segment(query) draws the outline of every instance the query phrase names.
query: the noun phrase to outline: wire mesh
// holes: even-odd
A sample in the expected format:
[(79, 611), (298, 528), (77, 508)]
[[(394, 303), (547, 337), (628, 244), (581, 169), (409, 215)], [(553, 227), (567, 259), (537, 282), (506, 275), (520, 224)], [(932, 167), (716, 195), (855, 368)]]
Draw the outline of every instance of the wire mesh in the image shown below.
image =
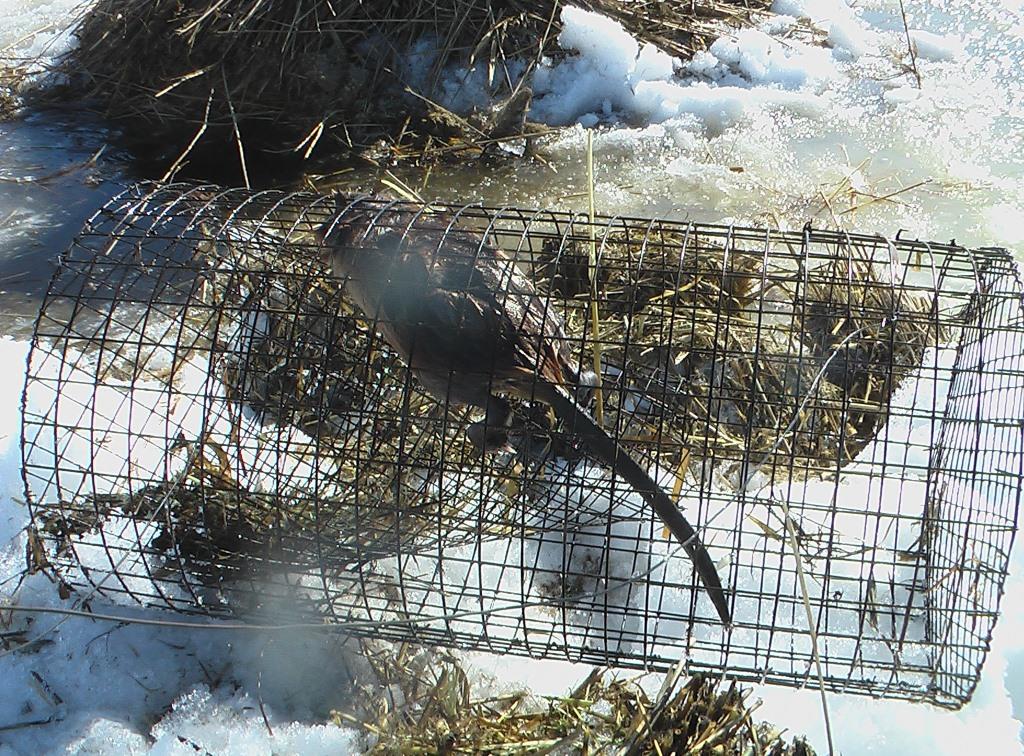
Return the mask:
[[(690, 669), (799, 687), (813, 680), (812, 651), (789, 533), (797, 536), (828, 689), (959, 706), (971, 697), (987, 649), (1008, 564), (1024, 472), (1021, 282), (1007, 252), (815, 230), (793, 232), (483, 206), (417, 205), (380, 199), (146, 184), (129, 189), (95, 214), (62, 258), (38, 316), (24, 397), (23, 470), (34, 527), (29, 559), (70, 591), (209, 615), (321, 621), (350, 632), (413, 642), (662, 670), (685, 658)], [(484, 453), (466, 438), (479, 412), (432, 398), (378, 332), (387, 327), (350, 303), (345, 281), (330, 276), (315, 234), (358, 217), (381, 238), (439, 253), (454, 242), (503, 250), (565, 323), (562, 346), (581, 371), (596, 365), (601, 385), (586, 400), (610, 435), (670, 493), (697, 527), (729, 589), (734, 624), (723, 628), (683, 554), (632, 490), (540, 403), (516, 399), (506, 444)]]

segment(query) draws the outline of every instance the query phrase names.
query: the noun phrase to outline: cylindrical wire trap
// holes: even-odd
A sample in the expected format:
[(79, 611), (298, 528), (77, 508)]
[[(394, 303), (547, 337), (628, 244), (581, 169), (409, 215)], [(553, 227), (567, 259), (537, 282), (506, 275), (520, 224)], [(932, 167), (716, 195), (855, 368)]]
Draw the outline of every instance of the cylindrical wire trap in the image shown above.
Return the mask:
[[(24, 477), (33, 519), (31, 560), (70, 590), (195, 613), (356, 624), (354, 631), (398, 640), (664, 670), (685, 656), (691, 669), (798, 686), (812, 675), (812, 652), (789, 533), (797, 534), (827, 687), (959, 707), (977, 682), (1005, 579), (1024, 471), (1021, 283), (1009, 253), (811, 229), (793, 232), (520, 209), (441, 205), (145, 183), (111, 200), (91, 219), (63, 256), (42, 305), (30, 355), (23, 430)], [(729, 590), (735, 627), (723, 630), (688, 561), (635, 493), (539, 402), (516, 398), (506, 446), (483, 454), (466, 436), (479, 412), (431, 397), (323, 264), (317, 231), (358, 215), (395, 244), (427, 239), (439, 249), (456, 239), (505, 252), (565, 322), (564, 345), (581, 369), (599, 365), (600, 385), (586, 399), (605, 430), (671, 494), (701, 534)]]

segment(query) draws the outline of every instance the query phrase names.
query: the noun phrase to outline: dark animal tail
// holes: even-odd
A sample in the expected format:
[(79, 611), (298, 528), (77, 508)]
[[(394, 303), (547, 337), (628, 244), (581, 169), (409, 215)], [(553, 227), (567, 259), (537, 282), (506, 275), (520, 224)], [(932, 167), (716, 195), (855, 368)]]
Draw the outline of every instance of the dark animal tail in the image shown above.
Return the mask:
[(732, 621), (725, 592), (716, 568), (709, 554), (693, 528), (666, 493), (634, 459), (624, 450), (562, 389), (551, 386), (551, 397), (536, 397), (549, 403), (567, 426), (570, 432), (584, 436), (587, 440), (589, 448), (606, 464), (623, 477), (646, 501), (687, 551), (723, 623), (727, 625)]

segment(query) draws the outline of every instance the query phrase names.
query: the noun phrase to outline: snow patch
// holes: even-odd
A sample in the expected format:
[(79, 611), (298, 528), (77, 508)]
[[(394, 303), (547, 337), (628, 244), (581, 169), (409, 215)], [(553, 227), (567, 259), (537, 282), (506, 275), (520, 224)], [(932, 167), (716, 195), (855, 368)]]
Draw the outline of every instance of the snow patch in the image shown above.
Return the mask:
[(559, 44), (565, 49), (574, 51), (579, 54), (556, 64), (541, 65), (534, 74), (533, 83), (535, 99), (531, 112), (533, 117), (551, 125), (565, 125), (583, 116), (590, 116), (588, 123), (597, 115), (608, 117), (615, 111), (630, 113), (637, 96), (635, 88), (645, 82), (669, 82), (680, 62), (650, 44), (640, 45), (619, 23), (599, 14), (568, 5), (561, 11), (563, 29), (559, 36)]
[[(784, 43), (757, 29), (743, 29), (733, 36), (721, 37), (712, 44), (708, 53), (698, 53), (689, 70), (706, 74), (717, 80), (727, 79), (732, 83), (740, 83), (727, 74), (734, 73), (744, 82), (752, 84), (776, 84), (785, 89), (796, 90), (809, 85), (817, 85), (834, 77), (837, 72), (830, 52), (823, 48), (811, 46), (791, 39)], [(715, 59), (714, 65), (708, 67), (709, 57)]]
[[(640, 45), (619, 23), (593, 12), (570, 6), (562, 10), (563, 29), (558, 42), (576, 55), (557, 62), (547, 61), (535, 71), (532, 83), (535, 96), (530, 117), (555, 126), (577, 122), (587, 127), (618, 119), (655, 125), (685, 115), (696, 116), (710, 131), (722, 131), (743, 118), (749, 111), (766, 107), (781, 107), (802, 115), (818, 113), (819, 105), (813, 89), (836, 74), (829, 51), (794, 42), (784, 45), (759, 30), (745, 30), (716, 41), (708, 53), (701, 53), (685, 65), (650, 44)], [(773, 85), (752, 88), (752, 84)]]
[(855, 10), (842, 0), (775, 0), (772, 5), (773, 12), (809, 21), (815, 26), (827, 32), (829, 45), (845, 57), (857, 59), (876, 46), (878, 41), (877, 34), (864, 25)]
[(153, 726), (147, 738), (121, 722), (105, 718), (94, 720), (81, 737), (68, 746), (68, 753), (91, 754), (98, 756), (119, 756), (123, 754), (149, 754), (153, 756), (202, 753), (232, 754), (285, 753), (332, 756), (361, 752), (360, 739), (354, 730), (329, 725), (292, 722), (271, 724), (270, 730), (263, 721), (258, 702), (245, 693), (214, 693), (204, 684), (174, 700), (170, 712)]
[(518, 83), (526, 69), (526, 62), (520, 59), (508, 60), (502, 68), (493, 71), (493, 79), (488, 79), (488, 66), (480, 64), (465, 68), (453, 63), (446, 66), (440, 76), (435, 78), (432, 74), (437, 63), (440, 48), (444, 43), (431, 35), (414, 42), (400, 73), (400, 77), (412, 91), (425, 96), (452, 112), (463, 114), (488, 107), (492, 99), (492, 92), (509, 82), (514, 85)]
[(49, 2), (26, 2), (22, 0), (0, 0), (0, 19), (4, 20), (0, 27), (0, 57), (27, 63), (30, 74), (42, 74), (59, 59), (77, 46), (78, 40), (72, 33), (73, 22), (95, 1), (71, 0), (53, 0)]
[(957, 60), (963, 57), (964, 49), (962, 40), (954, 35), (942, 35), (918, 29), (911, 29), (909, 33), (916, 55), (920, 59), (939, 62)]

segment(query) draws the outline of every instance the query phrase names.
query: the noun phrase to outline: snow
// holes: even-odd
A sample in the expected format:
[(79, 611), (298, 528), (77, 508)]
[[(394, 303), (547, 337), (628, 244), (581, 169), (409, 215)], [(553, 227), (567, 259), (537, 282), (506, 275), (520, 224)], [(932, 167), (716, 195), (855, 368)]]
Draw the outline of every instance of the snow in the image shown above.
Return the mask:
[(911, 29), (909, 32), (911, 40), (918, 58), (931, 61), (955, 61), (964, 55), (963, 41), (954, 35), (942, 35), (918, 29)]
[(1012, 248), (1019, 249), (1024, 248), (1024, 206), (1009, 202), (1000, 202), (985, 209), (985, 219), (990, 227), (999, 229), (999, 233), (1005, 243)]
[(439, 53), (439, 48), (444, 48), (444, 42), (432, 37), (425, 37), (414, 43), (404, 62), (400, 77), (412, 91), (429, 95), (429, 99), (434, 100), (453, 112), (464, 114), (476, 109), (484, 107), (489, 103), (491, 90), (508, 81), (518, 82), (526, 68), (525, 61), (517, 60), (507, 61), (505, 65), (494, 70), (488, 79), (488, 65), (476, 64), (467, 69), (454, 64), (449, 64), (440, 78), (439, 84), (435, 84), (432, 75)]
[[(880, 56), (884, 50), (899, 51), (900, 42), (896, 34), (885, 38), (881, 32), (869, 28), (856, 10), (841, 0), (811, 3), (806, 0), (776, 0), (772, 8), (780, 15), (755, 28), (746, 28), (724, 35), (684, 64), (647, 44), (642, 46), (617, 22), (599, 14), (572, 6), (562, 8), (559, 45), (574, 55), (556, 61), (546, 60), (533, 75), (534, 102), (529, 116), (546, 124), (563, 125), (575, 122), (590, 129), (602, 122), (658, 124), (687, 115), (696, 116), (711, 133), (721, 133), (755, 111), (767, 108), (785, 109), (799, 116), (816, 117), (825, 109), (818, 97), (827, 86), (843, 77), (839, 65), (869, 55)], [(941, 35), (917, 29), (910, 31), (918, 58), (927, 61), (951, 61), (963, 56), (963, 42), (953, 35)], [(790, 33), (797, 18), (827, 33), (828, 47), (821, 47)], [(903, 102), (907, 99), (892, 95), (889, 102)]]
[[(869, 34), (862, 54), (855, 58), (833, 45), (817, 51), (831, 54), (831, 62), (807, 67), (802, 85), (797, 78), (755, 82), (726, 53), (721, 60), (710, 51), (685, 63), (671, 80), (645, 82), (638, 90), (623, 86), (621, 111), (561, 112), (559, 117), (593, 127), (597, 205), (615, 212), (799, 228), (808, 221), (871, 233), (882, 231), (980, 244), (1013, 244), (1020, 235), (1012, 220), (1024, 205), (1020, 114), (1022, 47), (1005, 29), (1008, 22), (995, 11), (980, 29), (958, 20), (975, 12), (965, 4), (951, 20), (940, 11), (908, 3), (911, 28), (928, 28), (948, 39), (961, 38), (965, 54), (959, 65), (919, 58), (920, 86), (911, 72), (909, 51), (898, 6), (878, 0), (853, 6), (837, 3), (806, 3), (808, 16), (796, 23), (793, 15), (766, 20), (753, 30), (772, 37), (798, 58), (803, 45), (814, 46), (840, 16)], [(546, 154), (556, 161), (565, 195), (581, 189), (584, 128), (566, 130)], [(497, 181), (487, 188), (497, 202), (537, 204), (544, 182), (526, 175), (506, 187)], [(767, 71), (786, 69), (755, 55), (758, 36), (728, 30), (712, 49), (745, 49)], [(557, 108), (580, 98), (578, 92), (554, 92), (535, 98), (535, 107)], [(864, 202), (864, 197), (887, 194), (930, 179), (919, 187), (883, 202)], [(552, 64), (555, 68), (576, 65), (577, 55)], [(659, 95), (644, 100), (644, 87)], [(803, 16), (800, 8), (790, 5), (785, 10)], [(843, 190), (848, 180), (859, 196)]]
[(83, 8), (92, 4), (92, 0), (54, 0), (40, 3), (29, 0), (0, 0), (0, 16), (3, 20), (0, 30), (0, 59), (22, 60), (29, 63), (29, 72), (37, 74), (44, 72), (48, 66), (75, 46), (77, 41), (72, 34), (69, 20), (76, 18)]
[(828, 35), (828, 43), (834, 49), (843, 53), (844, 57), (857, 58), (864, 54), (877, 43), (877, 35), (861, 21), (855, 9), (842, 0), (773, 0), (772, 11), (776, 13), (810, 21), (813, 25), (826, 31)]
[[(4, 616), (3, 633), (23, 631), (38, 644), (13, 653), (0, 646), (0, 667), (4, 683), (0, 697), (0, 728), (0, 741), (21, 755), (59, 750), (97, 754), (146, 753), (195, 753), (195, 747), (210, 753), (251, 753), (257, 751), (341, 754), (360, 750), (360, 737), (352, 730), (321, 723), (330, 707), (343, 705), (348, 687), (351, 652), (338, 637), (293, 631), (284, 634), (121, 626), (107, 622), (18, 613)], [(9, 602), (16, 593), (18, 603), (46, 607), (65, 607), (52, 584), (41, 574), (23, 577), (27, 512), (21, 502), (19, 429), (23, 370), (9, 369), (0, 376), (0, 580), (0, 604)], [(10, 367), (26, 365), (27, 343), (0, 338), (0, 362)], [(90, 537), (78, 548), (84, 563), (103, 566), (106, 549), (89, 550)], [(154, 595), (142, 569), (137, 569), (128, 581), (140, 595)], [(181, 615), (162, 615), (121, 607), (118, 613), (181, 620)], [(105, 532), (115, 539), (128, 525), (113, 521)], [(259, 707), (261, 699), (275, 735), (268, 732)], [(102, 602), (93, 601), (93, 609), (102, 610)]]
[(334, 726), (288, 723), (267, 729), (260, 714), (257, 702), (246, 694), (214, 695), (203, 684), (173, 702), (170, 713), (153, 726), (149, 734), (154, 742), (148, 743), (140, 734), (109, 720), (97, 720), (79, 740), (70, 745), (69, 750), (87, 753), (146, 753), (154, 755), (193, 754), (197, 751), (222, 754), (270, 753), (332, 756), (352, 751), (356, 743), (351, 733)]
[(786, 44), (757, 29), (742, 29), (733, 36), (721, 37), (711, 44), (709, 53), (714, 62), (710, 67), (706, 65), (709, 61), (702, 55), (695, 56), (695, 62), (689, 67), (691, 71), (705, 73), (716, 79), (720, 79), (734, 72), (744, 81), (754, 84), (777, 84), (783, 88), (793, 90), (831, 78), (836, 72), (832, 57), (826, 49), (794, 42)]
[[(720, 131), (735, 123), (751, 108), (775, 106), (806, 114), (816, 111), (814, 91), (803, 92), (834, 73), (829, 52), (798, 43), (783, 45), (757, 29), (742, 30), (733, 38), (724, 37), (713, 44), (710, 53), (700, 53), (686, 66), (648, 44), (641, 47), (619, 23), (593, 12), (567, 5), (560, 16), (564, 27), (558, 39), (562, 47), (578, 54), (540, 66), (532, 78), (534, 100), (529, 116), (554, 126), (577, 122), (588, 127), (617, 117), (629, 122), (660, 123), (686, 114), (697, 116), (709, 129)], [(680, 79), (676, 71), (685, 71), (710, 82)], [(751, 83), (778, 85), (759, 89), (749, 88)]]
[[(924, 705), (893, 701), (878, 701), (847, 696), (829, 695), (829, 702), (837, 746), (843, 754), (951, 754), (972, 753), (1021, 754), (1022, 712), (1021, 682), (1024, 678), (1024, 659), (1021, 655), (1024, 624), (1024, 562), (1019, 545), (1015, 548), (999, 619), (994, 632), (992, 644), (979, 684), (970, 703), (958, 712), (946, 712)], [(788, 690), (761, 686), (752, 693), (764, 701), (757, 713), (768, 720), (806, 733), (813, 744), (825, 744), (820, 699), (814, 690)]]

